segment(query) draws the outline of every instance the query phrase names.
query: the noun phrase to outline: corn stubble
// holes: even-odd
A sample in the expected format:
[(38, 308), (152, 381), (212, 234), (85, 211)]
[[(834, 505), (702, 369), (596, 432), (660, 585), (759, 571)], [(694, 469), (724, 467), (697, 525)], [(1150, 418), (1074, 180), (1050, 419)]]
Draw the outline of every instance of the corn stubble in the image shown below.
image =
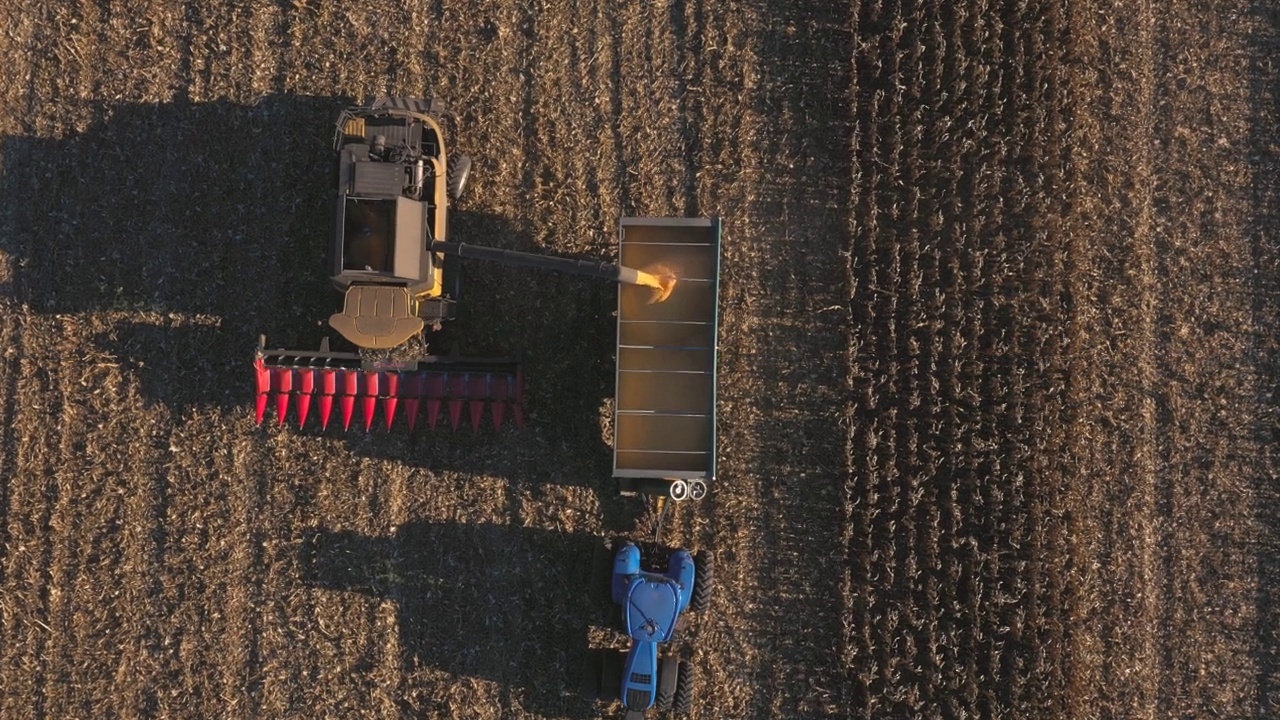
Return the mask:
[[(1277, 293), (1276, 12), (1244, 3), (858, 2), (484, 3), (479, 7), (421, 2), (308, 3), (171, 5), (128, 14), (102, 3), (54, 3), (8, 14), (11, 52), (0, 76), (0, 716), (590, 718), (600, 711), (573, 696), (578, 648), (618, 640), (599, 629), (581, 560), (632, 513), (606, 479), (614, 289), (488, 265), (471, 267), (458, 338), (473, 353), (521, 352), (527, 368), (531, 431), (493, 436), (318, 434), (252, 427), (249, 362), (256, 333), (309, 344), (331, 300), (319, 275), (328, 220), (328, 122), (349, 97), (431, 88), (460, 114), (453, 146), (477, 158), (460, 240), (602, 258), (615, 252), (617, 214), (723, 216), (720, 479), (709, 500), (664, 519), (664, 539), (717, 550), (718, 595), (695, 629), (696, 718), (1263, 716), (1277, 714), (1277, 526), (1274, 455)], [(641, 512), (636, 532), (653, 531), (657, 518)]]

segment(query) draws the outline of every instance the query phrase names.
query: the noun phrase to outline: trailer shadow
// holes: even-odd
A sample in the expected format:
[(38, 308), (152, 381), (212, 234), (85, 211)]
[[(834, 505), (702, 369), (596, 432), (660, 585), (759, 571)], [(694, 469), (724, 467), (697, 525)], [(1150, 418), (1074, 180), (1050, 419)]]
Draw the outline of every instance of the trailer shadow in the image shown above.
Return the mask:
[(356, 593), (395, 602), (405, 685), (401, 702), (406, 712), (448, 713), (456, 708), (431, 706), (442, 701), (421, 695), (412, 678), (427, 666), (455, 675), (492, 681), (503, 687), (503, 712), (515, 705), (541, 715), (574, 718), (596, 717), (595, 707), (578, 694), (580, 667), (589, 627), (607, 621), (607, 608), (590, 589), (596, 574), (594, 548), (601, 540), (591, 535), (503, 525), (417, 522), (399, 527), (392, 536), (376, 536), (319, 528), (307, 531), (302, 539), (300, 565), (303, 586), (332, 591)]
[[(484, 407), (479, 432), (471, 428), (471, 407), (463, 405), (458, 428), (452, 427), (448, 406), (441, 407), (434, 428), (428, 423), (426, 406), (421, 407), (415, 430), (408, 431), (405, 404), (399, 404), (391, 431), (386, 430), (384, 408), (378, 407), (372, 428), (366, 431), (360, 410), (348, 430), (337, 417), (323, 430), (316, 419), (292, 431), (314, 436), (341, 437), (352, 454), (437, 471), (462, 470), (504, 477), (536, 488), (546, 484), (603, 488), (612, 470), (610, 446), (606, 444), (603, 407), (613, 393), (616, 285), (596, 280), (475, 260), (460, 261), (461, 276), (458, 318), (437, 335), (428, 337), (427, 351), (444, 354), (454, 351), (473, 357), (508, 357), (519, 361), (524, 372), (524, 429), (516, 429), (512, 409), (506, 409), (501, 428), (496, 427), (491, 404)], [(452, 213), (449, 236), (456, 241), (528, 252), (540, 252), (529, 230), (517, 221), (475, 209)], [(593, 260), (582, 254), (560, 254), (564, 257)]]
[[(499, 432), (524, 434), (528, 442), (496, 441), (492, 408), (485, 407), (480, 433), (471, 430), (469, 408), (464, 409), (460, 429), (452, 430), (446, 411), (441, 413), (434, 431), (421, 423), (412, 433), (407, 433), (402, 409), (395, 431), (346, 432), (351, 451), (366, 457), (392, 459), (416, 467), (448, 469), (462, 463), (473, 469), (479, 462), (501, 475), (524, 474), (514, 468), (536, 468), (536, 475), (560, 485), (596, 484), (611, 471), (611, 452), (604, 439), (602, 406), (613, 394), (616, 284), (590, 279), (475, 260), (463, 260), (459, 316), (445, 331), (437, 352), (456, 351), (469, 356), (508, 357), (519, 360), (524, 372), (526, 429), (516, 431), (509, 411)], [(527, 228), (510, 219), (478, 210), (460, 210), (451, 217), (450, 236), (456, 241), (530, 252), (540, 251)], [(584, 459), (581, 466), (563, 467), (565, 457)], [(565, 257), (590, 260), (583, 254), (559, 254)], [(321, 432), (312, 424), (310, 432)]]

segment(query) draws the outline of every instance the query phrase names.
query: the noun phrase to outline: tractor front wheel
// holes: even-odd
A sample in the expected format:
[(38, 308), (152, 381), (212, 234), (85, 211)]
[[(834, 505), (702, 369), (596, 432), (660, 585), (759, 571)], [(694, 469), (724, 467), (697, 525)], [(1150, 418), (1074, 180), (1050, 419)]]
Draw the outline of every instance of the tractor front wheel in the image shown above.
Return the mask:
[(611, 544), (607, 542), (597, 541), (592, 544), (590, 563), (590, 584), (593, 601), (601, 602), (609, 601), (612, 606), (611, 590), (613, 561), (613, 554)]

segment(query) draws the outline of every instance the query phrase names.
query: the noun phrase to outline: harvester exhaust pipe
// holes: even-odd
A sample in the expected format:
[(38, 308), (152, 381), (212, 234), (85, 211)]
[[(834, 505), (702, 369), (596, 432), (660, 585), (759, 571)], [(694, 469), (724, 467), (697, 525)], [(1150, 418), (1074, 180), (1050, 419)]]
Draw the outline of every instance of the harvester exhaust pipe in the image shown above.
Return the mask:
[(542, 269), (647, 287), (654, 291), (649, 303), (662, 302), (669, 298), (675, 287), (677, 278), (669, 268), (661, 265), (653, 265), (641, 270), (620, 265), (529, 253), (484, 246), (434, 240), (431, 247), (433, 251), (454, 256), (487, 260), (507, 265)]

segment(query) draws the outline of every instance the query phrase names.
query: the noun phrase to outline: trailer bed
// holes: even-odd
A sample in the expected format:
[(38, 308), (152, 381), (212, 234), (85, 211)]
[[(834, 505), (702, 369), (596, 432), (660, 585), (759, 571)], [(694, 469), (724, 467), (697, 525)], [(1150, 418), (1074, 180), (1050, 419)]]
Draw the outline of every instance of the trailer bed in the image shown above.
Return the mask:
[(718, 287), (720, 248), (720, 220), (701, 218), (622, 218), (620, 230), (620, 264), (643, 269), (663, 264), (675, 272), (679, 281), (666, 302), (649, 304), (651, 289), (623, 284), (619, 290), (615, 413), (614, 472), (623, 492), (652, 488), (656, 481), (714, 479), (716, 458), (716, 385), (718, 330)]

